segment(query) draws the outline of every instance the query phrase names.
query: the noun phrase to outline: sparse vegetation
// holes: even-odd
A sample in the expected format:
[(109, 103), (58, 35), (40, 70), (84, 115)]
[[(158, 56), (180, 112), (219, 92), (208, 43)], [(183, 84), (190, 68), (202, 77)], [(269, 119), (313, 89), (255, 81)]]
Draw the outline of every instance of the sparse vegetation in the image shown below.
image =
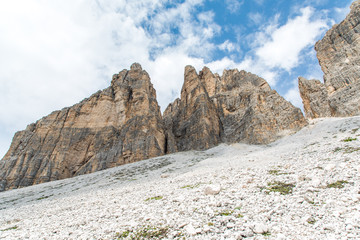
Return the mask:
[(261, 234), (264, 236), (270, 236), (272, 234), (268, 231)]
[(352, 153), (358, 151), (360, 151), (360, 147), (354, 148), (356, 147), (347, 147), (344, 151), (344, 153)]
[(15, 230), (19, 227), (18, 226), (15, 226), (1, 230), (0, 231), (4, 231)]
[(268, 183), (268, 187), (262, 188), (265, 189), (266, 194), (267, 193), (274, 192), (278, 192), (282, 195), (290, 194), (295, 186), (294, 184), (291, 184), (278, 181), (275, 181), (273, 182)]
[(338, 181), (337, 181), (333, 183), (328, 184), (327, 187), (328, 188), (339, 188), (339, 189), (344, 187), (345, 186), (343, 185), (348, 183), (348, 181), (340, 180)]
[(289, 174), (285, 172), (280, 172), (282, 171), (275, 169), (271, 169), (273, 170), (269, 170), (268, 173), (272, 175), (277, 175), (275, 176), (280, 175), (285, 175)]
[(207, 225), (210, 226), (214, 226), (214, 223), (210, 222), (209, 221)]
[(341, 141), (346, 142), (356, 141), (357, 139), (358, 138), (353, 138), (349, 137), (347, 138), (346, 138)]
[(163, 198), (163, 196), (156, 196), (154, 197), (148, 198), (144, 201), (158, 200), (164, 199)]
[(141, 227), (133, 231), (134, 230), (127, 230), (123, 232), (115, 234), (115, 239), (119, 240), (122, 239), (138, 240), (147, 239), (165, 239), (170, 228), (166, 227), (144, 226), (146, 227)]
[(188, 189), (192, 189), (196, 188), (200, 186), (200, 183), (196, 183), (198, 184), (188, 185), (187, 185), (180, 187), (183, 189), (187, 188)]
[(37, 200), (41, 200), (46, 199), (52, 196), (43, 196), (39, 198), (37, 198)]
[(344, 151), (344, 153), (348, 153), (347, 154), (355, 152), (360, 151), (360, 147), (350, 147), (342, 148), (338, 147), (334, 149), (334, 154), (335, 152)]
[(232, 210), (225, 210), (221, 212), (220, 211), (219, 215), (224, 216), (229, 216), (233, 214), (235, 212)]

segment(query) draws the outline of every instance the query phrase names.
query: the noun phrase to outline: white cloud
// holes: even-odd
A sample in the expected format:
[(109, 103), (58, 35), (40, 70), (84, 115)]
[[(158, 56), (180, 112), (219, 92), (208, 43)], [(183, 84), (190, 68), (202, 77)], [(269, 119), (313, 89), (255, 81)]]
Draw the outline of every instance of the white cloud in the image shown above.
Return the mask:
[(255, 13), (252, 12), (248, 14), (248, 16), (251, 22), (255, 24), (256, 25), (258, 25), (262, 23), (263, 22), (263, 18), (261, 14), (257, 12)]
[(313, 45), (319, 35), (328, 27), (325, 20), (317, 19), (313, 21), (310, 19), (313, 15), (313, 10), (309, 7), (306, 8), (300, 9), (301, 15), (290, 20), (284, 25), (278, 28), (272, 32), (270, 38), (271, 40), (264, 43), (261, 47), (256, 50), (256, 56), (266, 65), (271, 68), (280, 68), (289, 71), (300, 63), (300, 54), (304, 49)]
[(236, 13), (244, 3), (244, 0), (225, 0), (225, 4), (227, 5), (227, 9), (232, 13)]
[(262, 5), (264, 2), (264, 0), (254, 0), (258, 5)]
[(235, 50), (236, 48), (234, 44), (235, 43), (233, 43), (228, 40), (225, 41), (225, 42), (220, 45), (219, 44), (219, 49), (224, 51), (231, 52)]

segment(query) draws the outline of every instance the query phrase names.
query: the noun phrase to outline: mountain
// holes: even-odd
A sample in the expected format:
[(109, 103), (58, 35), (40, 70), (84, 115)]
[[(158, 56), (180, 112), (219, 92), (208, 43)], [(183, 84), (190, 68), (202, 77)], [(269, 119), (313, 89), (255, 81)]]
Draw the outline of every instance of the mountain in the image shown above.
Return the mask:
[(269, 87), (265, 80), (244, 71), (232, 70), (224, 71), (223, 77), (215, 76), (207, 67), (198, 75), (192, 66), (185, 67), (184, 83), (181, 93), (181, 98), (170, 104), (162, 117), (156, 98), (156, 93), (147, 74), (138, 63), (134, 63), (129, 69), (114, 75), (110, 87), (96, 93), (89, 98), (71, 107), (56, 111), (34, 123), (29, 125), (25, 130), (16, 133), (9, 150), (0, 163), (0, 190), (4, 190), (72, 177), (179, 151), (207, 149), (222, 143), (246, 142), (257, 144), (269, 143), (287, 134), (296, 132), (307, 124), (300, 110), (285, 100)]
[(324, 73), (324, 84), (317, 80), (308, 81), (303, 78), (299, 78), (299, 88), (301, 96), (303, 100), (305, 113), (307, 117), (311, 118), (326, 117), (337, 117), (354, 116), (360, 114), (360, 53), (360, 1), (355, 1), (351, 6), (351, 10), (347, 17), (339, 24), (334, 25), (326, 34), (323, 39), (316, 43), (315, 48), (320, 65)]
[(45, 182), (67, 178), (153, 157), (165, 154), (166, 140), (160, 109), (157, 103), (155, 91), (150, 81), (149, 75), (143, 70), (139, 64), (133, 64), (129, 70), (124, 70), (113, 76), (111, 86), (94, 94), (89, 98), (71, 107), (56, 111), (34, 123), (29, 125), (25, 130), (16, 133), (9, 150), (5, 156), (0, 162), (0, 190), (22, 187)]
[[(113, 76), (110, 87), (96, 93), (89, 98), (71, 107), (56, 111), (34, 123), (29, 125), (25, 130), (16, 133), (9, 150), (0, 163), (0, 191), (72, 177), (175, 152), (194, 150), (205, 150), (223, 143), (269, 144), (283, 137), (297, 132), (308, 124), (300, 109), (295, 107), (273, 90), (265, 80), (251, 73), (235, 69), (225, 70), (222, 75), (214, 74), (206, 66), (198, 74), (193, 66), (185, 66), (184, 81), (180, 98), (169, 104), (162, 117), (156, 98), (156, 93), (147, 74), (138, 63), (134, 63), (129, 70), (124, 70)], [(316, 43), (315, 47), (321, 68), (324, 72), (324, 83), (299, 77), (299, 89), (304, 105), (304, 110), (307, 118), (336, 117), (354, 116), (360, 114), (360, 54), (360, 26), (360, 0), (352, 4), (350, 13), (345, 20), (328, 31), (322, 40)]]

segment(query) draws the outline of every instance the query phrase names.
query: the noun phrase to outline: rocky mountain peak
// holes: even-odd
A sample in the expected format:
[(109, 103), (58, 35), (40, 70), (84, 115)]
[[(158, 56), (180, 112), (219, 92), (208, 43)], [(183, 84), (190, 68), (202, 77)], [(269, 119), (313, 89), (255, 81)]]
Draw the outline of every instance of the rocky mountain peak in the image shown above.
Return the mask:
[(299, 79), (299, 88), (301, 96), (303, 100), (305, 113), (310, 118), (334, 116), (339, 117), (352, 116), (360, 114), (360, 95), (358, 94), (360, 90), (360, 57), (359, 53), (360, 49), (360, 1), (355, 1), (351, 6), (351, 11), (341, 23), (335, 25), (325, 34), (324, 38), (316, 43), (315, 48), (320, 65), (324, 73), (324, 83), (317, 81), (311, 81), (307, 83), (303, 78)]

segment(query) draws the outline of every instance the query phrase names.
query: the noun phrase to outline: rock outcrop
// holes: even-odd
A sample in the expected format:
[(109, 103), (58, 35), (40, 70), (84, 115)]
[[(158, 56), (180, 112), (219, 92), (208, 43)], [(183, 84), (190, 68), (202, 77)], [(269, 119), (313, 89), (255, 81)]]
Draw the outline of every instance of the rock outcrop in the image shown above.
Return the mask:
[(96, 171), (115, 166), (161, 155), (165, 153), (166, 143), (165, 134), (160, 109), (157, 103), (155, 91), (150, 81), (149, 75), (143, 70), (139, 64), (133, 64), (130, 70), (124, 70), (114, 75), (110, 87), (93, 95), (74, 106), (57, 111), (28, 126), (24, 131), (17, 132), (14, 137), (10, 149), (0, 163), (0, 190), (27, 186), (39, 183), (66, 178)]
[[(304, 105), (305, 112), (308, 118), (325, 117), (329, 116), (330, 109), (330, 116), (339, 117), (352, 116), (360, 114), (360, 94), (358, 94), (360, 90), (360, 37), (360, 1), (355, 1), (351, 6), (351, 10), (348, 16), (339, 24), (333, 26), (326, 34), (323, 39), (316, 43), (315, 48), (320, 65), (324, 73), (324, 84), (317, 82), (306, 83), (304, 79), (299, 79), (299, 88)], [(325, 106), (319, 108), (319, 104), (325, 104)]]
[(181, 97), (168, 106), (162, 118), (156, 98), (156, 94), (149, 77), (139, 64), (134, 63), (129, 70), (124, 70), (114, 75), (110, 87), (96, 93), (89, 98), (71, 107), (56, 111), (34, 123), (29, 125), (26, 129), (15, 134), (10, 149), (0, 163), (0, 191), (71, 177), (145, 159), (179, 151), (208, 149), (223, 142), (228, 143), (242, 142), (256, 144), (265, 144), (274, 141), (282, 136), (296, 131), (308, 124), (300, 111), (272, 90), (265, 80), (245, 71), (225, 70), (222, 77), (213, 73), (206, 67), (198, 74), (192, 66), (185, 67), (184, 83), (181, 93)]
[(221, 130), (221, 123), (215, 106), (211, 100), (207, 91), (205, 82), (196, 72), (196, 70), (191, 66), (185, 66), (184, 82), (181, 93), (181, 99), (177, 99), (171, 104), (167, 108), (164, 113), (164, 119), (170, 141), (176, 143), (173, 150), (178, 151), (184, 151), (193, 149), (198, 150), (208, 149), (209, 148), (217, 145), (221, 142), (220, 138)]
[(173, 138), (178, 150), (203, 149), (216, 145), (221, 142), (230, 143), (241, 142), (255, 144), (266, 144), (276, 140), (285, 135), (297, 131), (307, 124), (305, 119), (302, 114), (301, 110), (295, 107), (279, 95), (276, 91), (271, 89), (267, 82), (263, 79), (253, 74), (244, 71), (232, 70), (225, 70), (221, 78), (205, 67), (198, 75), (194, 68), (188, 66), (185, 70), (185, 80), (181, 94), (181, 99), (174, 100), (174, 103), (170, 104), (164, 113), (165, 124), (169, 136), (174, 136)]

